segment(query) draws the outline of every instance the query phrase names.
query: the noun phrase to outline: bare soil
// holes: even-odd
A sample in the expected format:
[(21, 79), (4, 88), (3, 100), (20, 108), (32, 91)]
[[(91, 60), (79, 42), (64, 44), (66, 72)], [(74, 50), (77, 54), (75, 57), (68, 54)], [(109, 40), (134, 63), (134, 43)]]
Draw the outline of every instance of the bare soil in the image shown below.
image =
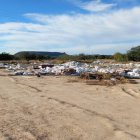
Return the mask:
[(93, 85), (88, 85), (68, 77), (63, 77), (49, 76), (37, 78), (38, 77), (11, 77), (2, 75), (4, 76), (0, 76), (0, 140), (140, 140), (140, 80), (137, 80), (139, 84), (123, 84), (110, 87), (105, 86)]

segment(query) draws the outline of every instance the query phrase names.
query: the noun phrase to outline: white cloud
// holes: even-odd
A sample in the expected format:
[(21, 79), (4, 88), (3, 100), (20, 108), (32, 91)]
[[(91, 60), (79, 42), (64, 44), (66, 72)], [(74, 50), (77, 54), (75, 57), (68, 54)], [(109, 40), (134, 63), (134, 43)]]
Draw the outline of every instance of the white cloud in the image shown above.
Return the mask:
[[(132, 3), (136, 3), (140, 0), (123, 0), (123, 3), (127, 3), (125, 2)], [(114, 0), (112, 1), (119, 3), (117, 2), (122, 3), (122, 0)]]
[(30, 14), (24, 15), (33, 21), (29, 23), (9, 22), (9, 23), (0, 24), (0, 39), (1, 45), (5, 50), (13, 52), (24, 50), (32, 50), (55, 51), (60, 51), (69, 53), (73, 54), (78, 53), (109, 53), (113, 53), (117, 51), (125, 52), (128, 49), (133, 46), (140, 44), (140, 39), (139, 41), (140, 35), (140, 7), (136, 7), (132, 9), (114, 11), (113, 13), (97, 14), (84, 14), (62, 15), (52, 15)]
[(74, 0), (73, 3), (82, 9), (93, 12), (98, 12), (105, 11), (114, 7), (115, 5), (116, 7), (116, 3), (104, 3), (100, 1), (102, 0), (92, 0), (85, 2), (84, 2), (80, 0)]

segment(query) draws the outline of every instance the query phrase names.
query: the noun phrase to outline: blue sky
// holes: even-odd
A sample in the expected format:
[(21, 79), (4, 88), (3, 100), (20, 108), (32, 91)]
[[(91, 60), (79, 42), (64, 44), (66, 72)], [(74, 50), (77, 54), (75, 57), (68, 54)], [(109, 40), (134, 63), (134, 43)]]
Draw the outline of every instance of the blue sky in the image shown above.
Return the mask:
[(22, 1), (18, 0), (1, 0), (0, 3), (0, 52), (4, 52), (15, 53), (19, 51), (58, 51), (65, 52), (69, 54), (79, 54), (77, 53), (96, 54), (98, 53), (103, 54), (112, 54), (118, 51), (124, 53), (132, 47), (140, 45), (140, 0), (26, 0)]

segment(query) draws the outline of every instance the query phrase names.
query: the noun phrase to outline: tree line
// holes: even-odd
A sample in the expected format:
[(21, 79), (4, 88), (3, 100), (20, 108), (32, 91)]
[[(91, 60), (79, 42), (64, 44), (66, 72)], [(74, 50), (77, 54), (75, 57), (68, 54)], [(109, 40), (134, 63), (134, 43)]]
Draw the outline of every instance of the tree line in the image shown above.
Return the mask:
[(126, 54), (119, 53), (119, 52), (114, 54), (113, 56), (116, 61), (140, 61), (140, 46), (135, 47), (131, 48), (129, 51), (128, 50)]
[(75, 55), (62, 55), (58, 57), (54, 57), (46, 55), (35, 54), (31, 54), (27, 52), (23, 53), (19, 55), (12, 55), (8, 53), (1, 53), (0, 56), (0, 60), (5, 60), (3, 61), (10, 60), (46, 60), (53, 59), (66, 60), (64, 61), (69, 60), (73, 61), (72, 60), (78, 61), (82, 60), (84, 61), (88, 60), (105, 59), (113, 59), (119, 62), (130, 61), (140, 61), (140, 46), (139, 46), (131, 48), (129, 51), (128, 50), (126, 54), (121, 54), (123, 53), (118, 52), (113, 55), (98, 55), (100, 54), (92, 55), (87, 55), (83, 54)]
[(0, 60), (6, 60), (4, 61), (9, 60), (28, 60), (26, 61), (31, 60), (46, 60), (51, 59), (51, 57), (46, 55), (32, 54), (31, 54), (27, 52), (23, 53), (19, 55), (12, 55), (8, 53), (6, 53), (4, 52), (0, 54)]

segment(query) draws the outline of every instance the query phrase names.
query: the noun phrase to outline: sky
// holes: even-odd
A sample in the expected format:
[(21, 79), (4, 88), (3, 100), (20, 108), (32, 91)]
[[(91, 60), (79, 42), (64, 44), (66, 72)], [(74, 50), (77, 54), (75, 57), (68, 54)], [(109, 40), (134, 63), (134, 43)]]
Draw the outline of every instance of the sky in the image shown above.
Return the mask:
[(140, 45), (140, 0), (21, 0), (0, 0), (0, 52), (7, 52), (13, 54), (20, 51), (46, 51), (65, 52), (69, 54), (77, 54), (81, 53), (88, 54), (113, 54), (116, 52), (126, 53), (130, 48)]

